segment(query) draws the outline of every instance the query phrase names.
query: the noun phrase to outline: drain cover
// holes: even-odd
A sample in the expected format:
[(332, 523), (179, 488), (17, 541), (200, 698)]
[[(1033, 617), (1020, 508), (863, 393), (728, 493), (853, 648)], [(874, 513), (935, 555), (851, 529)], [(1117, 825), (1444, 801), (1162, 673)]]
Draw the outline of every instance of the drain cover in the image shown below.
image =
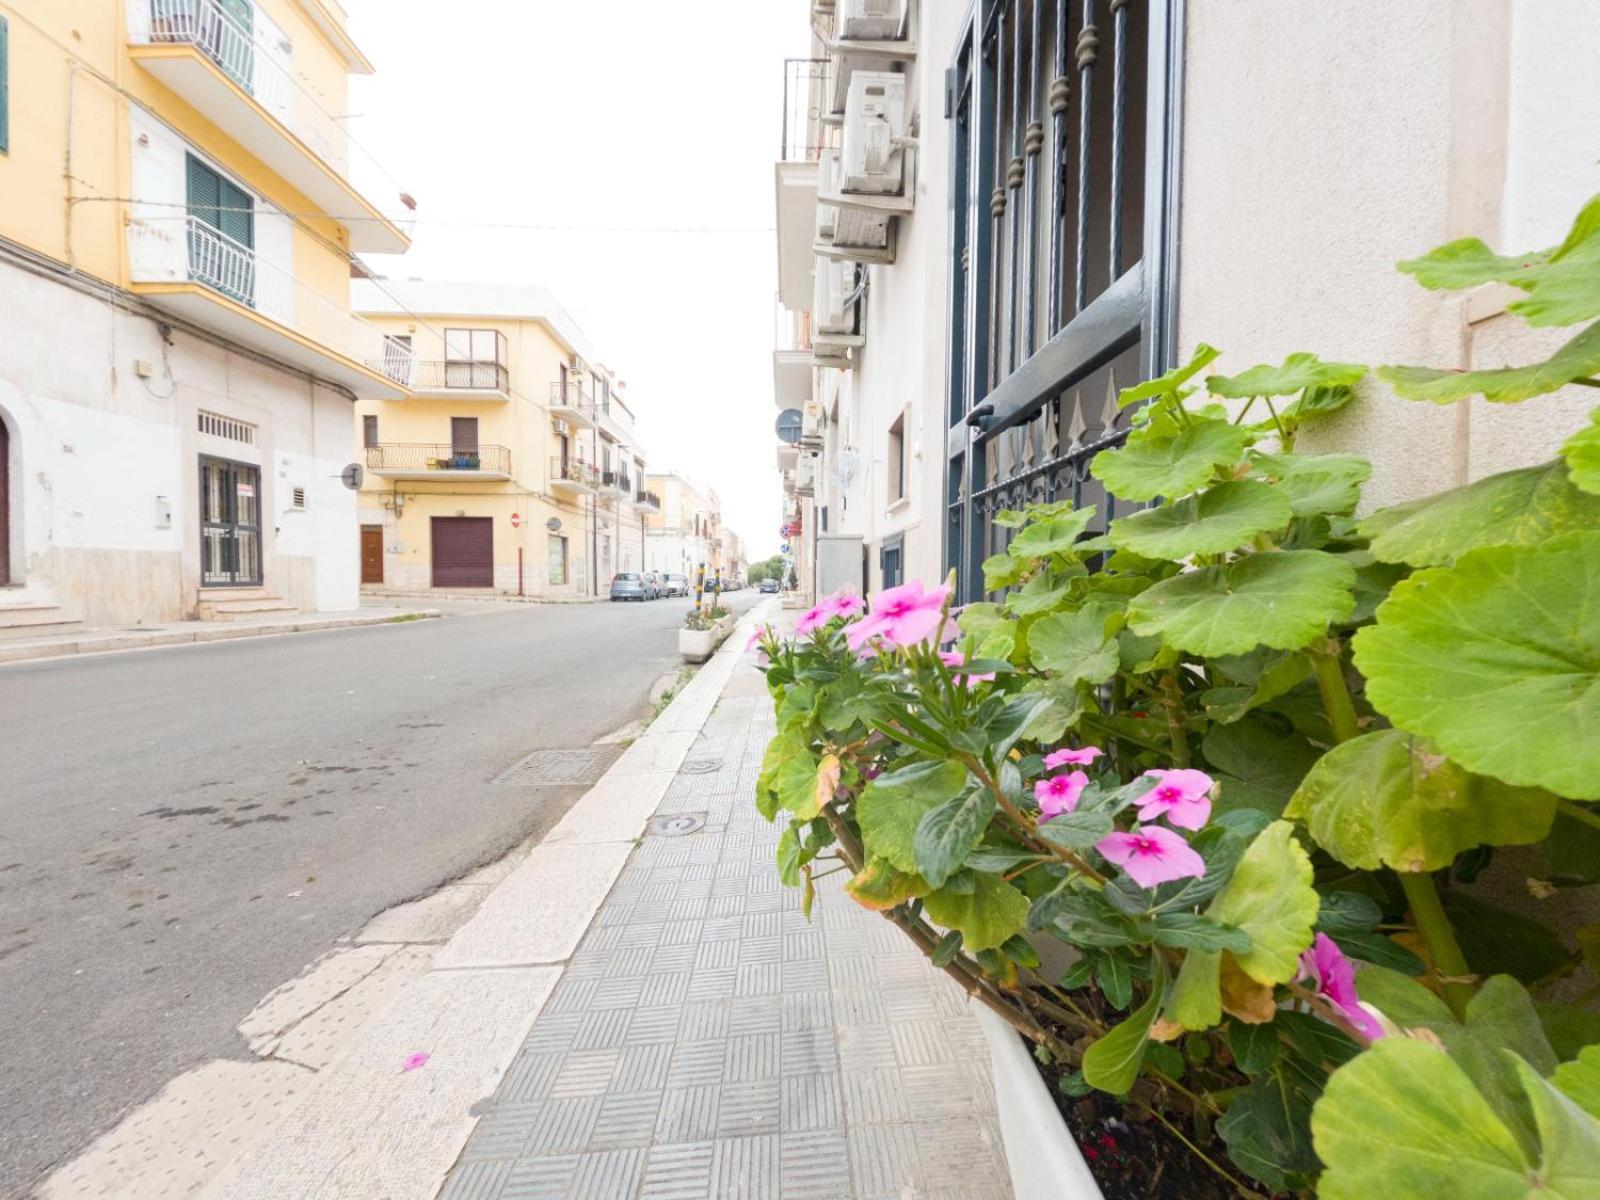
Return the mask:
[(700, 758), (685, 760), (679, 768), (679, 774), (702, 774), (713, 773), (721, 769), (724, 760), (718, 758)]
[(660, 814), (651, 819), (647, 828), (649, 834), (657, 836), (681, 836), (697, 832), (705, 826), (705, 814), (701, 813)]
[(511, 767), (497, 779), (498, 783), (527, 786), (589, 784), (598, 780), (617, 753), (618, 747), (606, 747), (599, 749), (564, 749), (535, 751)]

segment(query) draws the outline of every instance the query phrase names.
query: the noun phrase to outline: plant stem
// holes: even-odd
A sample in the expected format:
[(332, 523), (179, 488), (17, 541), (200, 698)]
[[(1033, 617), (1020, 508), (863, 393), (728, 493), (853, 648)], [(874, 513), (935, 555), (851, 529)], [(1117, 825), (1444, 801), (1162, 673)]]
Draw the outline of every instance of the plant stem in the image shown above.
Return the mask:
[(1593, 388), (1600, 388), (1600, 379), (1590, 378), (1584, 378), (1572, 379), (1568, 382)]
[(1169, 671), (1164, 678), (1162, 686), (1163, 696), (1162, 703), (1165, 711), (1174, 762), (1177, 767), (1186, 768), (1191, 765), (1184, 719), (1182, 693), (1175, 672)]
[(1340, 643), (1336, 638), (1329, 637), (1321, 648), (1311, 647), (1308, 653), (1322, 700), (1337, 742), (1349, 741), (1359, 735), (1359, 727), (1353, 701), (1344, 677)]
[(1263, 399), (1271, 415), (1272, 420), (1280, 436), (1282, 448), (1285, 452), (1292, 450), (1293, 446), (1292, 436), (1283, 425), (1278, 413), (1270, 398), (1264, 395)]
[(1559, 812), (1573, 819), (1600, 829), (1600, 815), (1570, 801), (1561, 800), (1557, 807)]
[(1251, 396), (1237, 414), (1232, 423), (1235, 425), (1240, 425), (1259, 397)]
[(1443, 907), (1433, 876), (1427, 873), (1396, 872), (1409, 906), (1426, 945), (1436, 973), (1442, 984), (1446, 1001), (1458, 1019), (1464, 1018), (1466, 1006), (1473, 994), (1472, 975)]

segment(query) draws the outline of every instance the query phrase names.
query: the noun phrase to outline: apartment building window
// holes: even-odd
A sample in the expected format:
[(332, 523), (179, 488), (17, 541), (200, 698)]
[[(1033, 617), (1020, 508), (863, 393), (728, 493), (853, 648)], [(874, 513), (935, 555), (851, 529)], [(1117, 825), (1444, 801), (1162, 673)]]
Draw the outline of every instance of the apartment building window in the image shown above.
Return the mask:
[(0, 153), (9, 153), (9, 66), (8, 21), (4, 16), (0, 16)]
[(379, 435), (378, 416), (369, 414), (362, 417), (363, 432), (363, 446), (369, 449), (379, 447)]
[(508, 342), (503, 332), (491, 329), (447, 328), (445, 332), (445, 387), (503, 389), (507, 382)]
[(219, 291), (233, 299), (253, 307), (255, 302), (254, 197), (192, 154), (186, 154), (186, 204), (191, 223), (188, 232), (189, 267), (191, 278)]
[(451, 417), (451, 450), (453, 455), (477, 456), (479, 450), (478, 417)]
[(548, 559), (549, 581), (552, 586), (561, 586), (566, 584), (568, 576), (568, 540), (566, 536), (558, 534), (549, 534), (548, 539)]
[(994, 523), (996, 512), (1042, 499), (1097, 507), (1095, 532), (1129, 506), (1104, 493), (1087, 469), (1093, 455), (1124, 440), (1133, 411), (1116, 409), (1118, 390), (1166, 370), (1174, 359), (1177, 149), (1184, 10), (1183, 0), (1150, 0), (1142, 4), (1031, 5), (979, 4), (957, 38), (949, 74), (951, 208), (946, 423), (957, 435), (951, 439), (945, 490), (947, 564), (958, 569), (964, 599), (977, 599), (982, 589), (981, 561), (1005, 549), (1011, 531)]
[(903, 411), (895, 420), (888, 431), (888, 467), (889, 505), (893, 505), (906, 498), (907, 479), (904, 431), (905, 415)]

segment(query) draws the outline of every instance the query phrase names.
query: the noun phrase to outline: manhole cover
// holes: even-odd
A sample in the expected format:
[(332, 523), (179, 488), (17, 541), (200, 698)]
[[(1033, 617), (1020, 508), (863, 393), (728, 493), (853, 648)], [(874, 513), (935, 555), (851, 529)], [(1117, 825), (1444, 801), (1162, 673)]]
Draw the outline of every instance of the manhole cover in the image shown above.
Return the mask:
[(651, 819), (647, 828), (649, 834), (657, 836), (680, 836), (697, 832), (705, 826), (705, 813), (681, 813), (659, 815)]
[(497, 783), (527, 786), (589, 784), (596, 782), (617, 753), (617, 746), (597, 749), (564, 749), (535, 751), (511, 767), (497, 779)]
[(684, 760), (678, 771), (683, 774), (702, 774), (713, 773), (721, 769), (724, 760), (718, 758), (700, 758)]

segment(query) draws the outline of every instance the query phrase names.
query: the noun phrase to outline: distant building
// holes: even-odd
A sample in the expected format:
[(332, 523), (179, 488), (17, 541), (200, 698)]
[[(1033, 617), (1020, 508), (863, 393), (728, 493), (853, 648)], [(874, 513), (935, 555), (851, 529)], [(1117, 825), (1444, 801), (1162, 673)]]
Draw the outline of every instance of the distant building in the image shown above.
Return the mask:
[(646, 524), (646, 567), (651, 570), (683, 573), (690, 577), (703, 565), (709, 575), (723, 572), (726, 561), (719, 499), (714, 489), (694, 482), (681, 474), (651, 474), (648, 485), (651, 491), (660, 497), (660, 510), (648, 516)]

